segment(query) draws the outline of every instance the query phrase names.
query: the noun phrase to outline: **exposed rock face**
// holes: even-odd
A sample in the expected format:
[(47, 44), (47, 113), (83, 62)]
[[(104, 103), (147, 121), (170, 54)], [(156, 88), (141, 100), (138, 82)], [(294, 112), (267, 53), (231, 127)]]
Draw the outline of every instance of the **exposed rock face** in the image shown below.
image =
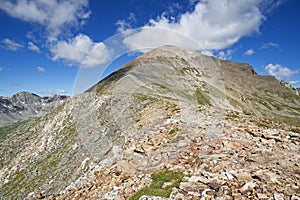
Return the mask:
[(298, 95), (300, 95), (300, 88), (295, 88), (295, 93)]
[(6, 98), (0, 96), (0, 127), (3, 126), (9, 125), (14, 122), (21, 120), (27, 119), (31, 117), (41, 116), (50, 111), (54, 106), (62, 103), (67, 97), (63, 96), (56, 95), (49, 97), (41, 97), (35, 94), (27, 92), (21, 92), (16, 94), (11, 97)]
[[(169, 197), (163, 198), (144, 195), (142, 199), (298, 199), (300, 192), (299, 184), (300, 142), (299, 114), (300, 98), (289, 89), (281, 86), (275, 78), (258, 76), (248, 64), (234, 63), (205, 56), (193, 51), (168, 46), (160, 48), (145, 54), (122, 68), (84, 93), (70, 98), (50, 113), (34, 121), (29, 122), (7, 136), (0, 144), (0, 194), (2, 198), (31, 199), (41, 198), (52, 199), (127, 199), (142, 188), (151, 184), (151, 174), (159, 170), (182, 171), (186, 176), (178, 188), (174, 188)], [(166, 182), (163, 187), (172, 184)]]

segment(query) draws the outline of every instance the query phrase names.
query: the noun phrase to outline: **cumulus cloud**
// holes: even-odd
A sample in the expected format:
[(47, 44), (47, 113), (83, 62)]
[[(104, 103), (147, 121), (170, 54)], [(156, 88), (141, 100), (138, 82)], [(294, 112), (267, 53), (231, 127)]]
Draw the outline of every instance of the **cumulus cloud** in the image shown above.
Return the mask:
[(228, 60), (232, 58), (232, 54), (234, 53), (234, 50), (230, 49), (227, 50), (225, 51), (226, 50), (220, 51), (218, 53), (217, 52), (215, 56), (219, 58), (219, 59)]
[(98, 43), (94, 42), (86, 35), (82, 34), (78, 34), (77, 36), (67, 41), (59, 41), (49, 49), (53, 54), (52, 61), (61, 60), (70, 65), (80, 65), (86, 68), (93, 67), (104, 63), (108, 61), (110, 53), (104, 44), (100, 42)]
[(298, 73), (300, 71), (296, 70), (292, 70), (287, 67), (281, 66), (283, 65), (275, 64), (268, 64), (265, 68), (266, 72), (270, 75), (275, 76), (278, 80), (282, 80), (287, 81), (291, 78), (291, 76)]
[[(211, 1), (202, 0), (197, 2), (193, 11), (182, 14), (176, 21), (163, 15), (155, 19), (151, 19), (148, 24), (143, 27), (140, 31), (127, 37), (123, 42), (132, 49), (134, 49), (138, 46), (161, 46), (165, 44), (172, 44), (177, 46), (178, 40), (172, 35), (161, 34), (159, 31), (152, 31), (151, 34), (147, 28), (152, 27), (166, 29), (175, 31), (192, 39), (199, 44), (201, 49), (197, 50), (222, 50), (227, 48), (239, 41), (242, 37), (259, 32), (259, 28), (265, 18), (259, 9), (260, 1), (256, 0), (237, 1), (231, 0), (224, 1), (222, 0), (209, 0)], [(195, 46), (189, 46), (185, 44), (185, 47), (191, 48), (195, 48)]]
[(300, 83), (300, 81), (289, 81), (290, 84), (293, 85)]
[(55, 94), (66, 94), (68, 92), (66, 90), (62, 89), (56, 89), (55, 92)]
[(275, 48), (280, 48), (278, 44), (277, 43), (269, 42), (267, 43), (262, 44), (262, 47), (261, 45), (260, 49)]
[(56, 94), (60, 95), (64, 95), (67, 94), (67, 91), (63, 89), (57, 89), (53, 90), (50, 90), (37, 92), (43, 95), (44, 97), (44, 95), (48, 96), (52, 96)]
[(78, 25), (83, 24), (90, 14), (90, 12), (87, 7), (88, 7), (88, 0), (19, 0), (17, 1), (2, 1), (0, 5), (0, 10), (2, 10), (10, 16), (24, 21), (36, 23), (40, 24), (46, 27), (49, 32), (50, 36), (55, 36), (60, 33), (62, 28), (69, 25)]
[(40, 51), (39, 47), (34, 44), (35, 43), (29, 42), (28, 43), (28, 49), (37, 53), (40, 53)]
[(200, 50), (200, 53), (208, 56), (214, 56), (213, 52), (211, 51), (206, 50), (202, 50), (201, 52)]
[(244, 55), (249, 56), (253, 55), (255, 52), (253, 49), (248, 49), (244, 54)]
[[(116, 23), (116, 24), (118, 27), (117, 31), (119, 32), (123, 32), (128, 29), (131, 29), (132, 28), (131, 24), (134, 23), (136, 23), (136, 18), (134, 13), (130, 12), (128, 18), (127, 16), (127, 20), (121, 19), (123, 20), (118, 20)], [(128, 20), (129, 22), (126, 21)]]
[(1, 42), (3, 47), (8, 50), (13, 51), (17, 51), (22, 48), (23, 48), (23, 45), (20, 44), (14, 41), (7, 38), (5, 40), (4, 38)]
[(45, 68), (44, 68), (40, 66), (38, 66), (37, 69), (38, 72), (45, 73), (46, 72)]

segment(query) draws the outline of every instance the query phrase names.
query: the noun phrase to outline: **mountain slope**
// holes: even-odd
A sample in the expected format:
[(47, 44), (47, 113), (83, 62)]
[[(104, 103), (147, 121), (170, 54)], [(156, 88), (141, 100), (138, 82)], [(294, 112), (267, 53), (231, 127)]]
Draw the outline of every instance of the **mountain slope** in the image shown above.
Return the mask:
[(51, 110), (54, 106), (63, 102), (67, 97), (63, 96), (56, 95), (49, 97), (41, 97), (35, 94), (27, 92), (21, 92), (16, 94), (11, 97), (6, 98), (0, 96), (0, 127), (9, 125), (16, 121), (28, 119), (28, 118), (43, 115)]
[[(281, 123), (287, 119), (291, 125), (299, 121), (300, 98), (287, 88), (282, 86), (274, 78), (258, 76), (249, 65), (220, 60), (200, 54), (194, 51), (166, 46), (147, 53), (126, 65), (84, 93), (72, 97), (46, 115), (34, 121), (30, 121), (5, 138), (0, 144), (0, 191), (3, 198), (32, 199), (47, 197), (49, 199), (127, 199), (139, 190), (151, 184), (152, 180), (150, 175), (159, 170), (179, 171), (188, 176), (181, 181), (179, 188), (172, 189), (171, 199), (205, 198), (248, 198), (253, 199), (262, 197), (269, 198), (276, 196), (289, 198), (299, 193), (299, 155), (292, 152), (299, 152), (300, 127)], [(264, 104), (257, 101), (263, 101), (270, 105), (270, 109), (263, 108)], [(275, 122), (270, 114), (281, 116)], [(283, 109), (275, 109), (281, 105)], [(288, 95), (289, 99), (283, 98)]]
[(269, 76), (263, 76), (256, 74), (251, 66), (247, 64), (235, 63), (227, 61), (220, 61), (220, 65), (222, 76), (224, 78), (226, 86), (226, 92), (227, 98), (233, 106), (244, 111), (245, 114), (249, 114), (253, 113), (259, 116), (271, 119), (275, 121), (282, 122), (294, 125), (299, 125), (300, 119), (299, 98), (294, 89), (283, 86), (280, 82), (273, 77)]

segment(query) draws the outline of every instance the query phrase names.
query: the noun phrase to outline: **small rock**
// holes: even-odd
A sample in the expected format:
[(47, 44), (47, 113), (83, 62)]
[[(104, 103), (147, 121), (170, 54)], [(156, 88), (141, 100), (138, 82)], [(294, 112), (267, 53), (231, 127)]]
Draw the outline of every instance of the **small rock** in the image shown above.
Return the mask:
[(209, 183), (208, 186), (213, 189), (216, 190), (218, 190), (222, 185), (222, 181), (213, 181)]
[(233, 173), (227, 172), (225, 174), (228, 180), (233, 180), (234, 178), (235, 177), (231, 174)]
[(190, 191), (189, 190), (188, 195), (195, 197), (201, 197), (201, 194), (197, 192), (194, 192)]
[(174, 198), (174, 200), (181, 200), (185, 199), (185, 198), (184, 194), (181, 193), (177, 193)]
[(135, 153), (144, 154), (146, 154), (146, 152), (142, 145), (137, 145), (134, 150)]
[(213, 190), (209, 189), (205, 189), (202, 193), (201, 196), (202, 194), (202, 198), (201, 199), (207, 200), (205, 199), (210, 199), (214, 196), (209, 193)]
[(269, 199), (269, 198), (266, 194), (258, 193), (257, 192), (257, 196), (260, 200)]
[(284, 195), (283, 194), (275, 193), (274, 194), (274, 200), (284, 200)]
[(166, 182), (162, 185), (162, 189), (164, 189), (168, 187), (173, 185), (173, 183), (171, 182)]
[(165, 198), (157, 196), (148, 196), (144, 195), (140, 197), (139, 200), (166, 200), (169, 198)]
[(240, 188), (240, 192), (243, 193), (247, 191), (253, 191), (256, 185), (254, 184), (256, 183), (250, 182), (246, 182), (248, 183), (244, 184), (244, 186)]
[(251, 175), (249, 173), (245, 172), (241, 172), (233, 175), (240, 181), (251, 181), (252, 179)]
[(38, 199), (42, 199), (46, 197), (41, 193), (39, 193), (37, 197)]
[(208, 189), (208, 186), (202, 183), (196, 182), (197, 183), (185, 182), (181, 182), (179, 188), (183, 190), (192, 191), (202, 191), (206, 189), (207, 187)]
[(300, 197), (295, 195), (294, 194), (291, 198), (291, 200), (300, 200)]
[(207, 178), (200, 176), (191, 176), (188, 181), (191, 182), (200, 182), (206, 184), (208, 184), (210, 182)]

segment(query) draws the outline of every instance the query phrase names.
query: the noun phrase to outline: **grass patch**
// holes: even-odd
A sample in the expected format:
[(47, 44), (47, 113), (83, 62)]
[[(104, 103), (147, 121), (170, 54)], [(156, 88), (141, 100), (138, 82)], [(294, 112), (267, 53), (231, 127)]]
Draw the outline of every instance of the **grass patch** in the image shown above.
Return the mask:
[(173, 103), (172, 103), (168, 105), (167, 105), (165, 109), (167, 111), (169, 111), (173, 113), (177, 113), (180, 112), (180, 109), (177, 104)]
[(166, 86), (161, 84), (155, 84), (157, 83), (153, 84), (153, 86), (154, 90), (161, 94), (166, 94), (170, 92), (171, 90), (167, 87)]
[(241, 118), (236, 114), (234, 113), (228, 113), (227, 115), (226, 113), (226, 118), (224, 119), (229, 120), (236, 120)]
[(198, 76), (196, 77), (201, 77), (202, 74), (198, 71), (199, 70), (193, 67), (185, 67), (181, 69), (178, 71), (182, 74), (192, 74)]
[(179, 128), (175, 128), (171, 130), (170, 130), (168, 134), (173, 134), (179, 131)]
[(261, 100), (257, 100), (257, 102), (267, 108), (268, 110), (272, 110), (272, 109), (268, 103), (264, 101)]
[(152, 103), (157, 101), (160, 100), (152, 96), (148, 95), (147, 95), (136, 93), (133, 94), (134, 100), (136, 100), (141, 102), (146, 101), (150, 101)]
[(169, 142), (171, 143), (177, 143), (181, 140), (184, 140), (185, 139), (184, 136), (179, 136), (174, 139)]
[(271, 128), (272, 126), (272, 122), (271, 122), (267, 120), (257, 120), (251, 119), (253, 120), (249, 120), (255, 124), (260, 127)]
[(247, 109), (244, 109), (242, 110), (243, 114), (251, 116), (255, 116), (255, 113), (254, 112)]
[[(183, 172), (164, 171), (160, 171), (151, 175), (152, 181), (151, 185), (140, 190), (135, 194), (131, 197), (130, 196), (129, 200), (138, 200), (141, 196), (145, 195), (152, 196), (169, 197), (172, 191), (173, 186), (174, 187), (179, 187), (181, 181), (184, 176)], [(164, 188), (161, 187), (167, 182), (172, 183)]]
[(29, 121), (27, 120), (23, 120), (25, 121), (20, 121), (16, 122), (9, 126), (1, 127), (0, 128), (0, 141), (1, 141), (9, 134), (14, 132), (15, 131), (21, 126), (27, 123)]
[(198, 88), (197, 88), (195, 92), (195, 96), (198, 103), (198, 104), (203, 105), (211, 105), (210, 100), (210, 96), (205, 92)]
[(295, 127), (297, 128), (291, 128), (290, 130), (296, 133), (299, 133), (300, 135), (300, 127)]

